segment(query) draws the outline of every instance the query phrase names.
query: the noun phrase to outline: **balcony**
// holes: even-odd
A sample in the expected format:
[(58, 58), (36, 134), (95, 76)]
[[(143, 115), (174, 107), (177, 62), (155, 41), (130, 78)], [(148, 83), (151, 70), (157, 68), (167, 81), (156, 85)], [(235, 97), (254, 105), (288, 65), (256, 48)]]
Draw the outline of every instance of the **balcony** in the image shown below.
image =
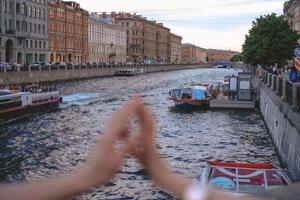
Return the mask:
[(7, 34), (12, 35), (16, 32), (14, 30), (8, 29), (4, 32)]
[(18, 38), (25, 38), (29, 37), (29, 33), (28, 33), (24, 31), (17, 31), (16, 36)]

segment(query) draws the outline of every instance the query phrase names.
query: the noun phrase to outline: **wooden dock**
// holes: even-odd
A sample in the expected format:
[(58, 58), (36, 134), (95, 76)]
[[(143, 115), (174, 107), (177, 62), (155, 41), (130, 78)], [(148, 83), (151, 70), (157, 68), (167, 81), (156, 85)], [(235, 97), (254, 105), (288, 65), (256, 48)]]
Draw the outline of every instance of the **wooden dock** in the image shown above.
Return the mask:
[(215, 99), (210, 101), (210, 108), (223, 108), (240, 109), (254, 109), (255, 107), (255, 102), (253, 101), (240, 101), (236, 100), (222, 99)]

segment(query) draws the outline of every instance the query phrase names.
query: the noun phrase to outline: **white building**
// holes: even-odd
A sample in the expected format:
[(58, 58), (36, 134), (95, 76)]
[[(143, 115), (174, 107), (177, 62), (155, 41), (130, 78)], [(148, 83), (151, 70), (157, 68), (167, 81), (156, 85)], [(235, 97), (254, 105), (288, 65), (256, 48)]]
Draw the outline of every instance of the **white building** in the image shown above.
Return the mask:
[(0, 3), (0, 62), (15, 63), (25, 64), (24, 63), (30, 64), (36, 61), (40, 61), (44, 62), (47, 61), (47, 0), (1, 0)]
[(127, 36), (126, 34), (126, 30), (121, 27), (116, 25), (113, 19), (109, 18), (105, 19), (101, 18), (97, 13), (92, 13), (89, 18), (89, 29), (88, 27), (89, 35), (89, 59), (91, 63), (104, 63), (111, 62), (126, 63), (126, 40)]

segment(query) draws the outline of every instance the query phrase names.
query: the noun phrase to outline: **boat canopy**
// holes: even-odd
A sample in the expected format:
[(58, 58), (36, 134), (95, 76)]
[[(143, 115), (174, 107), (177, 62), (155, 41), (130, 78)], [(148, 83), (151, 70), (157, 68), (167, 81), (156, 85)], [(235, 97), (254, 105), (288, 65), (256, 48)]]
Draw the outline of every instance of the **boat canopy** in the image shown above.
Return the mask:
[(192, 93), (192, 99), (205, 99), (206, 97), (206, 92), (207, 88), (203, 86), (197, 86), (193, 88)]
[(170, 96), (175, 98), (178, 99), (184, 98), (193, 99), (205, 99), (207, 94), (207, 87), (201, 86), (197, 86), (188, 88), (183, 88), (175, 89), (170, 91)]

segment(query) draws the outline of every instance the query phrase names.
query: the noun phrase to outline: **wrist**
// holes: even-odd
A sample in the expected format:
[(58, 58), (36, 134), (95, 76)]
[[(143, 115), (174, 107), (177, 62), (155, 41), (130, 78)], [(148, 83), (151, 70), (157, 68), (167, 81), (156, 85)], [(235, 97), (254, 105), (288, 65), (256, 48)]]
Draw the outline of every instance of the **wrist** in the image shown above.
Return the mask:
[(192, 181), (184, 190), (183, 195), (183, 199), (186, 200), (205, 200), (209, 199), (209, 191), (206, 186), (196, 181)]
[(93, 187), (97, 185), (101, 185), (104, 184), (104, 179), (98, 176), (100, 175), (98, 174), (93, 173), (91, 169), (88, 168), (90, 167), (86, 167), (78, 171), (77, 176), (80, 181), (81, 184), (82, 182), (82, 187), (87, 189), (91, 187)]

